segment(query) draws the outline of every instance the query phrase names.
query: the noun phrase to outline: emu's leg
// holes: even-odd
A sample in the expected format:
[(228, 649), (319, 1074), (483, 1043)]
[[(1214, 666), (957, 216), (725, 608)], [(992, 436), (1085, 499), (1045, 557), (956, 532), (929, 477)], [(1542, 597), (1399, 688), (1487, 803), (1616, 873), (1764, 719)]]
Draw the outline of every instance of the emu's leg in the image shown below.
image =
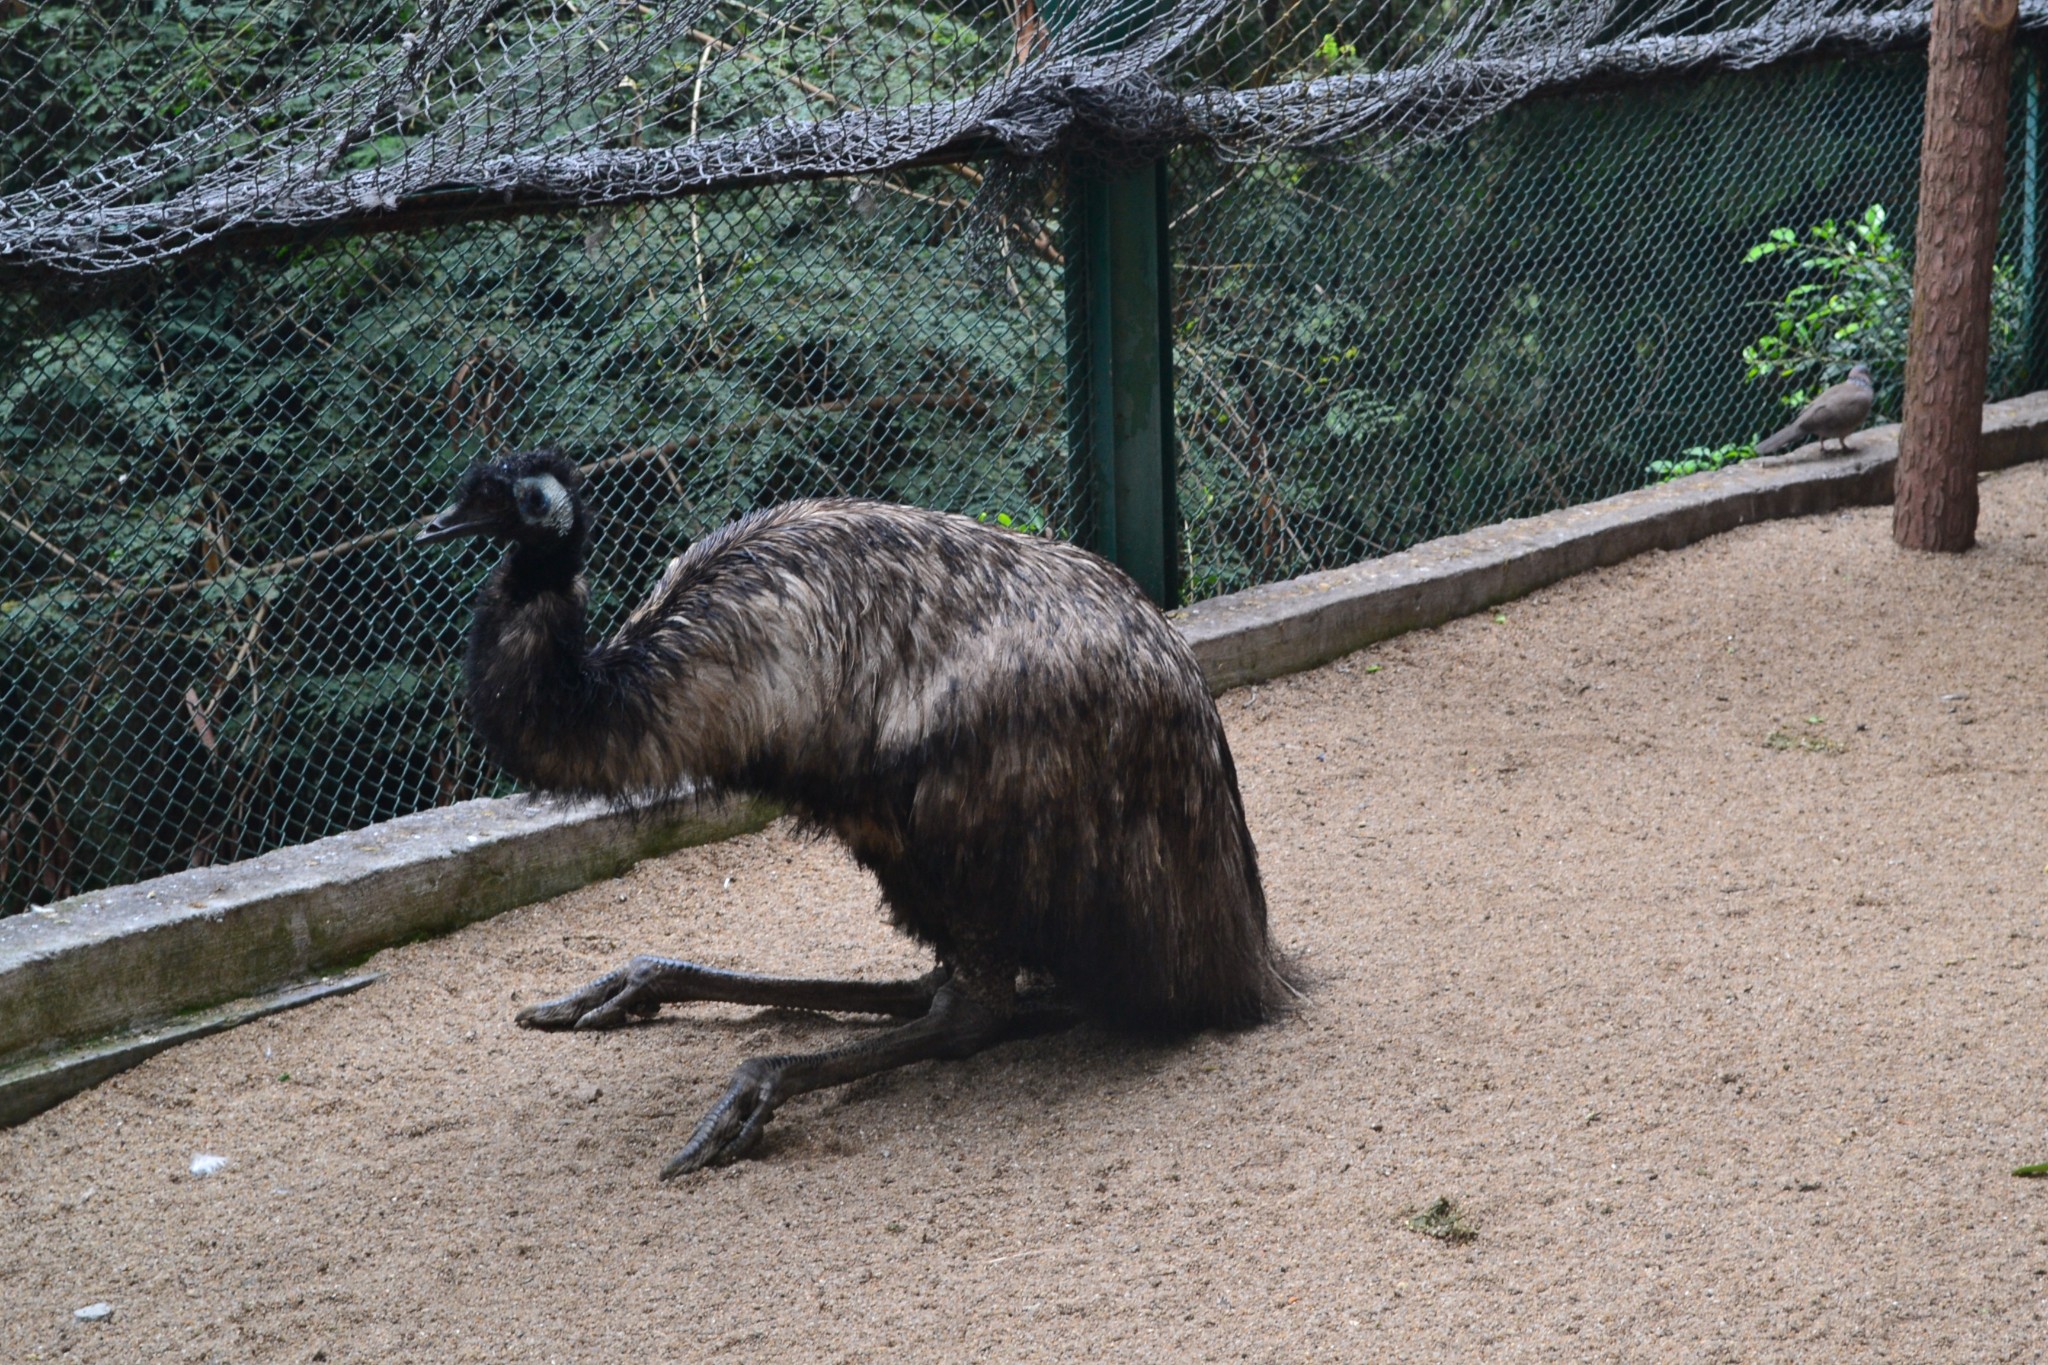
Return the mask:
[(638, 955), (626, 965), (565, 996), (526, 1006), (514, 1018), (523, 1027), (547, 1030), (616, 1028), (630, 1018), (653, 1016), (662, 1004), (696, 1001), (917, 1017), (930, 1010), (936, 993), (950, 977), (952, 968), (943, 965), (919, 978), (886, 982), (868, 982), (783, 978), (732, 972), (672, 959)]
[(738, 1066), (725, 1093), (700, 1123), (686, 1146), (663, 1168), (663, 1179), (744, 1158), (758, 1143), (766, 1123), (780, 1105), (792, 1097), (924, 1060), (965, 1057), (1006, 1039), (1063, 1028), (1076, 1021), (1077, 1014), (1056, 1004), (1016, 1002), (1013, 973), (959, 978), (938, 986), (926, 1016), (883, 1034), (822, 1052), (751, 1058)]

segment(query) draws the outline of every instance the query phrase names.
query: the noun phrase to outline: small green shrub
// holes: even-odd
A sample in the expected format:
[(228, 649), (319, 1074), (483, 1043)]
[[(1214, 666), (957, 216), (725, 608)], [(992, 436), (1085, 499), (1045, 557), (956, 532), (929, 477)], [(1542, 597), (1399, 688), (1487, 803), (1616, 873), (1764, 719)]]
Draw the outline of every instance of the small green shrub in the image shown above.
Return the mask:
[(1449, 1197), (1440, 1197), (1429, 1206), (1407, 1218), (1406, 1225), (1412, 1230), (1441, 1241), (1456, 1244), (1470, 1242), (1478, 1236), (1477, 1228), (1469, 1221), (1463, 1211)]
[[(1859, 217), (1840, 224), (1832, 219), (1807, 229), (1803, 238), (1790, 228), (1778, 227), (1745, 254), (1746, 263), (1780, 256), (1819, 278), (1795, 286), (1772, 304), (1772, 327), (1742, 352), (1749, 381), (1792, 381), (1779, 400), (1787, 408), (1801, 408), (1826, 387), (1842, 380), (1856, 363), (1870, 365), (1878, 381), (1875, 411), (1893, 417), (1904, 369), (1912, 302), (1912, 257), (1890, 228), (1883, 204), (1873, 204)], [(2020, 347), (2025, 301), (2019, 281), (2007, 263), (1994, 268), (1990, 346), (1990, 378), (1993, 389), (2023, 360)]]
[(1658, 481), (1667, 481), (1695, 473), (1719, 468), (1754, 457), (1754, 441), (1728, 444), (1717, 447), (1697, 446), (1685, 448), (1677, 459), (1653, 461), (1647, 467), (1649, 473)]

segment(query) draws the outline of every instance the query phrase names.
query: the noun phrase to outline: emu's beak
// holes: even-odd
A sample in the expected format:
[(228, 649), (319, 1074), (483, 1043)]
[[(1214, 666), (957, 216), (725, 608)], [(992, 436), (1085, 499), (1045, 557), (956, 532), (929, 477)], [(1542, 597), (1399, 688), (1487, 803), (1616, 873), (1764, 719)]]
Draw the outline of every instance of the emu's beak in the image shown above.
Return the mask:
[(453, 505), (426, 519), (415, 538), (415, 543), (426, 543), (482, 533), (488, 527), (483, 520), (464, 520), (464, 509), (459, 505)]

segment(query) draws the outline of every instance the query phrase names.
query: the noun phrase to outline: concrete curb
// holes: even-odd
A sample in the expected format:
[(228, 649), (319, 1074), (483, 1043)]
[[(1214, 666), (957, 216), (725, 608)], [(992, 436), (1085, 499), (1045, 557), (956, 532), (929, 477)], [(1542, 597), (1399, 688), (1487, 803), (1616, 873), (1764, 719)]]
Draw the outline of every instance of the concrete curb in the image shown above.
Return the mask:
[[(1387, 637), (1447, 622), (1578, 574), (1655, 549), (1675, 549), (1752, 522), (1890, 502), (1898, 427), (1888, 426), (1859, 432), (1846, 456), (1817, 457), (1818, 446), (1699, 475), (1530, 518), (1492, 525), (1368, 562), (1272, 584), (1204, 602), (1175, 613), (1214, 691), (1227, 689), (1319, 665)], [(1985, 409), (1985, 468), (1994, 469), (2048, 456), (2048, 391), (1990, 405)]]
[(131, 1046), (139, 1035), (185, 1023), (178, 1016), (224, 1007), (227, 1013), (252, 1018), (279, 989), (346, 967), (390, 945), (436, 934), (618, 874), (644, 858), (758, 829), (777, 814), (772, 804), (746, 799), (686, 800), (628, 813), (602, 806), (512, 798), (472, 800), (228, 865), (199, 869), (60, 901), (44, 910), (0, 919), (0, 1124), (15, 1122), (92, 1084), (157, 1049)]
[(181, 1016), (167, 1024), (112, 1036), (50, 1057), (41, 1057), (0, 1069), (0, 1127), (14, 1125), (170, 1047), (314, 1001), (359, 990), (381, 978), (382, 973), (368, 973), (292, 987), (265, 996)]
[[(177, 1041), (320, 995), (321, 987), (291, 987), (351, 964), (384, 947), (435, 934), (617, 874), (644, 858), (758, 829), (777, 813), (768, 804), (740, 799), (678, 803), (632, 814), (514, 798), (466, 802), (229, 865), (187, 872), (65, 900), (40, 912), (0, 919), (0, 1125), (16, 1122)], [(1308, 668), (1405, 631), (1432, 626), (1652, 549), (1673, 549), (1752, 522), (1890, 501), (1897, 428), (1860, 432), (1847, 456), (1816, 459), (1813, 448), (1435, 541), (1400, 554), (1204, 602), (1174, 614), (1216, 692)], [(2048, 391), (1985, 408), (1987, 469), (2048, 456)]]

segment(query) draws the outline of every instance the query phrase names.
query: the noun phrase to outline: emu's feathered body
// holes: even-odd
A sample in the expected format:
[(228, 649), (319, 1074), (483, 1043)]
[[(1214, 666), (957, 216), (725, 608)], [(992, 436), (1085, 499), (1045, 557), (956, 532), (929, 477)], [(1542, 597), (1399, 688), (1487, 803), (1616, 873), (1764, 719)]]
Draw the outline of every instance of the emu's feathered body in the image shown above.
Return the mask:
[[(1285, 988), (1268, 942), (1264, 899), (1227, 739), (1187, 645), (1125, 575), (1091, 553), (941, 513), (860, 501), (802, 501), (745, 516), (688, 549), (611, 637), (593, 646), (585, 641), (584, 522), (573, 465), (541, 453), (508, 461), (506, 478), (566, 484), (573, 510), (537, 494), (478, 599), (467, 659), (472, 717), (493, 759), (538, 790), (625, 799), (703, 784), (767, 794), (841, 839), (876, 877), (897, 925), (932, 947), (957, 982), (975, 982), (1003, 1020), (1018, 969), (1044, 974), (1092, 1015), (1125, 1027), (1172, 1031), (1261, 1020)], [(476, 533), (483, 521), (460, 522), (461, 498), (429, 534)], [(574, 524), (558, 536), (533, 529), (573, 511)], [(601, 982), (569, 1000), (582, 1013)], [(542, 1026), (573, 1020), (557, 1008)]]
[(1092, 554), (943, 514), (870, 502), (797, 502), (746, 516), (690, 548), (610, 639), (583, 649), (584, 584), (548, 592), (509, 553), (482, 594), (469, 648), (473, 718), (492, 757), (518, 779), (546, 791), (629, 798), (703, 782), (770, 795), (839, 836), (878, 880), (897, 924), (948, 959), (973, 945), (1050, 976), (1100, 1014), (1127, 1025), (1179, 1028), (1250, 1023), (1263, 1016), (1273, 987), (1263, 897), (1229, 752), (1215, 708), (1186, 644), (1125, 576)]

